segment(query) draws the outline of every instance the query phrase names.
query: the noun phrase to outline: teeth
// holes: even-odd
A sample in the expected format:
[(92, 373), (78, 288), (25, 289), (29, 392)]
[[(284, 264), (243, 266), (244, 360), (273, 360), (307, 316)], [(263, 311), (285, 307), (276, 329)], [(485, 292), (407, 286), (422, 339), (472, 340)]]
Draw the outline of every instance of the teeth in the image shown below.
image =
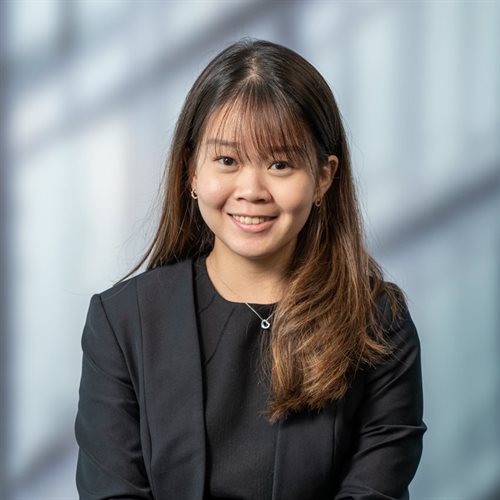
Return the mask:
[(238, 222), (249, 225), (254, 225), (262, 223), (270, 219), (270, 217), (249, 217), (236, 215), (232, 215)]

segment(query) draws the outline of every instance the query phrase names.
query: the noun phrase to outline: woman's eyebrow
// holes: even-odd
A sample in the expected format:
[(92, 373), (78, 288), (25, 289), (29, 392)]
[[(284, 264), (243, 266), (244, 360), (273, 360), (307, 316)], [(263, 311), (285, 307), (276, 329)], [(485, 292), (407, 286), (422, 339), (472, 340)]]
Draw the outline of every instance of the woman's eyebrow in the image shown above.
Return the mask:
[[(270, 151), (277, 153), (288, 153), (292, 152), (297, 153), (303, 153), (303, 149), (299, 146), (293, 145), (281, 145), (279, 146), (270, 146)], [(214, 138), (210, 138), (205, 141), (206, 145), (213, 145), (229, 147), (237, 149), (239, 147), (239, 143), (237, 142)]]
[(229, 141), (213, 138), (205, 140), (206, 145), (215, 145), (235, 148), (239, 147), (237, 142)]
[(274, 152), (281, 152), (288, 153), (292, 152), (297, 153), (303, 153), (303, 149), (299, 146), (293, 145), (287, 145), (283, 146), (274, 146), (270, 149)]

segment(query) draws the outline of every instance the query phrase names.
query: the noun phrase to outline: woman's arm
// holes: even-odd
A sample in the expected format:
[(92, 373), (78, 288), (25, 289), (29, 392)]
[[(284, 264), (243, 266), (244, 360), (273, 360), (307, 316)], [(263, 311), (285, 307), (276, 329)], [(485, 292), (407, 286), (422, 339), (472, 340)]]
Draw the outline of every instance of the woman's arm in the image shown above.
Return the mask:
[(106, 314), (100, 295), (92, 296), (82, 337), (83, 358), (79, 405), (75, 425), (75, 432), (79, 448), (76, 482), (81, 499), (88, 500), (124, 498), (131, 499), (153, 499), (146, 473), (141, 448), (139, 422), (139, 409), (136, 396), (124, 358)]
[(389, 337), (395, 345), (393, 353), (382, 363), (375, 368), (367, 371), (365, 375), (365, 391), (356, 421), (358, 432), (354, 450), (337, 494), (335, 500), (358, 500), (409, 499), (408, 486), (415, 474), (422, 452), (422, 437), (426, 429), (422, 419), (423, 405), (420, 352), (420, 344), (414, 324), (405, 305), (400, 318), (396, 320), (389, 330)]

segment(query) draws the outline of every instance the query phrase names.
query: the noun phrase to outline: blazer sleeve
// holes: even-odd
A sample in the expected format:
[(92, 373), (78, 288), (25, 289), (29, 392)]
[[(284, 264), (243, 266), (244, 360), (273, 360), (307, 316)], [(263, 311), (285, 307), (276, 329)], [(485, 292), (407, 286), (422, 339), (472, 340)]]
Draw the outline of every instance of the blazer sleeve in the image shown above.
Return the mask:
[(83, 356), (78, 409), (75, 425), (75, 433), (79, 448), (76, 478), (77, 488), (81, 499), (88, 500), (124, 498), (131, 499), (153, 499), (146, 473), (141, 448), (138, 403), (123, 353), (120, 348), (114, 332), (106, 314), (100, 294), (94, 294), (91, 299), (82, 337)]
[(421, 369), (420, 346), (418, 335), (408, 309), (404, 306), (402, 313), (388, 330), (394, 346), (392, 354), (383, 362), (365, 373), (364, 392), (356, 419), (357, 429), (353, 452), (345, 468), (345, 474), (334, 500), (372, 500), (409, 499), (408, 487), (415, 474), (422, 452), (422, 438), (426, 428), (423, 419), (423, 403)]

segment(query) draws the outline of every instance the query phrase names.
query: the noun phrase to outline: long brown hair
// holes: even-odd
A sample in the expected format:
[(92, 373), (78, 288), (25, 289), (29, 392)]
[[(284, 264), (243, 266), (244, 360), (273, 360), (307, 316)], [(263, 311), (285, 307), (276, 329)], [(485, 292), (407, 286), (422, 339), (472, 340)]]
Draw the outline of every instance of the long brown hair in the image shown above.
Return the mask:
[(122, 280), (130, 276), (146, 262), (148, 270), (190, 258), (209, 255), (215, 238), (202, 218), (190, 193), (190, 163), (195, 156), (208, 121), (216, 111), (224, 110), (226, 115), (236, 111), (241, 116), (239, 133), (251, 138), (250, 142), (262, 151), (269, 151), (273, 144), (292, 144), (300, 146), (293, 153), (307, 159), (317, 179), (320, 167), (329, 155), (337, 156), (339, 164), (332, 183), (319, 207), (313, 207), (306, 223), (299, 235), (295, 252), (287, 270), (285, 293), (277, 305), (268, 347), (262, 354), (263, 371), (269, 377), (271, 393), (266, 414), (272, 423), (289, 412), (323, 408), (328, 402), (344, 396), (357, 369), (377, 364), (390, 350), (390, 343), (384, 334), (379, 296), (385, 295), (394, 317), (404, 299), (396, 287), (383, 281), (382, 271), (366, 250), (352, 173), (348, 143), (337, 104), (328, 84), (314, 67), (294, 51), (271, 42), (245, 39), (226, 48), (211, 61), (196, 80), (187, 97), (176, 126), (165, 171), (162, 211), (156, 235), (142, 259)]

